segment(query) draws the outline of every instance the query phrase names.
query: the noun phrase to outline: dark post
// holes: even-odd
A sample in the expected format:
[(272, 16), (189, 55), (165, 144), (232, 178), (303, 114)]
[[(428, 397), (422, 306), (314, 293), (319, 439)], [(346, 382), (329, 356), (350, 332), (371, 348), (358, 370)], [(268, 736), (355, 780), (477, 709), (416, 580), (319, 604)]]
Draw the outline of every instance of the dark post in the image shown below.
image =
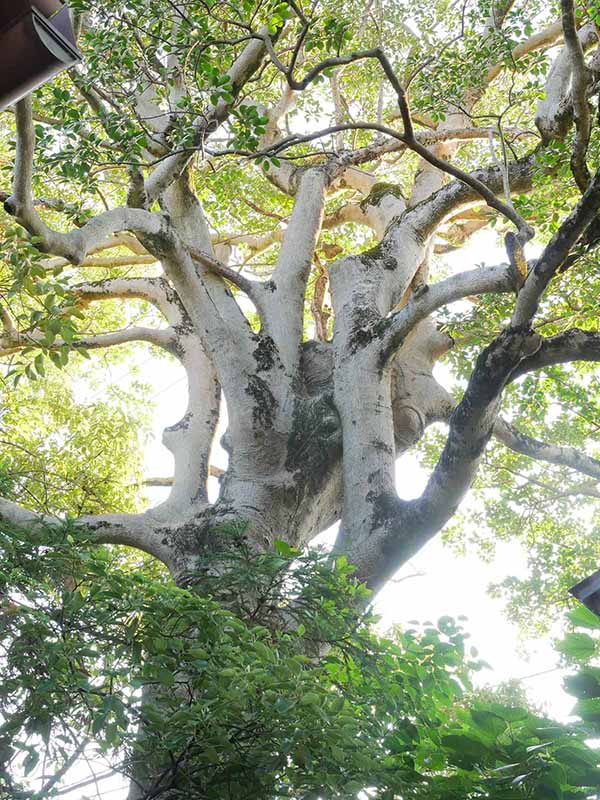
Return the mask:
[(68, 6), (60, 0), (11, 0), (0, 5), (0, 111), (11, 105), (60, 72), (80, 60), (81, 56), (77, 49)]
[(596, 615), (600, 616), (600, 570), (599, 570), (570, 589), (569, 592), (574, 596)]

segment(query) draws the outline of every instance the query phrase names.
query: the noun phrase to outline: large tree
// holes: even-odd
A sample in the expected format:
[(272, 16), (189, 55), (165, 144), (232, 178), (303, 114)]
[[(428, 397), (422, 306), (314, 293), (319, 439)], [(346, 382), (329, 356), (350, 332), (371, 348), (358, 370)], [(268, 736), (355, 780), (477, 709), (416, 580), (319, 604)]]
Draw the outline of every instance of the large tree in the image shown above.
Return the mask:
[[(177, 586), (197, 588), (230, 569), (235, 552), (268, 553), (276, 540), (301, 551), (320, 532), (341, 521), (334, 551), (356, 566), (358, 579), (376, 591), (454, 516), (485, 459), (492, 506), (503, 488), (512, 500), (490, 526), (513, 528), (519, 518), (534, 527), (553, 503), (564, 510), (572, 497), (597, 498), (600, 462), (593, 457), (598, 378), (584, 363), (600, 360), (596, 302), (600, 171), (593, 170), (600, 143), (594, 118), (598, 86), (598, 26), (595, 5), (506, 2), (357, 3), (105, 1), (72, 1), (83, 61), (68, 74), (1, 116), (4, 152), (15, 133), (14, 182), (3, 191), (5, 218), (1, 352), (9, 364), (7, 384), (44, 376), (49, 366), (65, 367), (74, 354), (144, 341), (180, 360), (188, 376), (189, 406), (183, 420), (163, 433), (175, 465), (168, 500), (140, 513), (75, 513), (76, 503), (59, 508), (60, 492), (52, 495), (44, 515), (21, 481), (3, 480), (0, 520), (39, 531), (60, 527), (67, 511), (77, 532), (98, 543), (131, 546), (163, 562)], [(394, 465), (401, 454), (420, 446), (429, 426), (441, 422), (449, 427), (425, 449), (431, 473), (421, 497), (399, 498)], [(506, 263), (446, 269), (440, 256), (494, 225), (506, 246)], [(206, 496), (213, 438), (225, 405), (229, 424), (222, 443), (230, 456), (216, 503)], [(453, 395), (437, 381), (433, 369), (442, 357), (449, 360), (458, 390)], [(569, 506), (565, 540), (586, 520)], [(552, 559), (558, 535), (538, 548), (538, 564)], [(500, 445), (513, 455), (489, 460)], [(102, 503), (114, 507), (114, 489)]]

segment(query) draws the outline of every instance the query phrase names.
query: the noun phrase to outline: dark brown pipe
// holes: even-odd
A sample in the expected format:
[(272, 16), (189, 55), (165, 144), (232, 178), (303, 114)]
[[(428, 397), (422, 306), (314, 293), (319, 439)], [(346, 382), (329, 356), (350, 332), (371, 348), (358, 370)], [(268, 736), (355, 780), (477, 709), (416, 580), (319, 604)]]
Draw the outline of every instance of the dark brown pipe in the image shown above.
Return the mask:
[(75, 39), (68, 7), (59, 0), (12, 0), (9, 11), (5, 8), (0, 8), (0, 111), (12, 104), (63, 70), (77, 62), (81, 57), (75, 45)]

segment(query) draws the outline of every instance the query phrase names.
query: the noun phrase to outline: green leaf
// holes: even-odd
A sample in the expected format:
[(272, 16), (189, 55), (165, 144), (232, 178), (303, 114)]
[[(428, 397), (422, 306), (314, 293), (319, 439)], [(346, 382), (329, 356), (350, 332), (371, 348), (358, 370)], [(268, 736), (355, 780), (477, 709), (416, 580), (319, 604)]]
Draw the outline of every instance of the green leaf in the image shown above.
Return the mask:
[(561, 642), (558, 643), (557, 648), (560, 652), (569, 657), (578, 660), (588, 660), (596, 653), (596, 643), (594, 639), (587, 634), (583, 633), (568, 633)]
[(329, 709), (331, 714), (336, 714), (343, 710), (345, 704), (345, 700), (343, 696), (337, 696), (330, 702)]
[(175, 677), (172, 671), (161, 666), (157, 671), (156, 675), (161, 685), (168, 687), (172, 687), (175, 683)]
[(442, 744), (446, 750), (453, 751), (459, 762), (473, 765), (477, 763), (484, 763), (490, 755), (489, 749), (483, 741), (464, 734), (449, 734), (442, 737)]
[(279, 696), (275, 703), (275, 707), (278, 713), (285, 715), (296, 705), (296, 701), (290, 698)]
[(38, 354), (34, 360), (34, 364), (37, 371), (40, 376), (44, 377), (45, 375), (44, 357), (42, 354)]
[(568, 616), (571, 623), (577, 627), (583, 627), (595, 630), (600, 630), (600, 618), (584, 605), (579, 605), (570, 611)]
[(579, 699), (574, 708), (574, 713), (579, 716), (585, 721), (600, 722), (600, 698), (582, 698), (584, 699)]
[(274, 547), (277, 553), (282, 556), (286, 558), (292, 558), (297, 556), (299, 551), (292, 547), (286, 542), (278, 539), (274, 541)]
[(575, 675), (567, 676), (564, 681), (565, 690), (569, 693), (579, 698), (594, 697), (600, 697), (600, 668), (586, 666)]
[(493, 737), (496, 738), (506, 730), (507, 724), (505, 720), (493, 712), (485, 710), (474, 709), (470, 712), (473, 720), (477, 726)]
[(264, 643), (260, 641), (256, 641), (254, 644), (254, 648), (261, 658), (267, 661), (273, 661), (273, 653)]
[(320, 696), (315, 692), (308, 692), (302, 696), (300, 700), (301, 705), (306, 706), (317, 705), (320, 701)]

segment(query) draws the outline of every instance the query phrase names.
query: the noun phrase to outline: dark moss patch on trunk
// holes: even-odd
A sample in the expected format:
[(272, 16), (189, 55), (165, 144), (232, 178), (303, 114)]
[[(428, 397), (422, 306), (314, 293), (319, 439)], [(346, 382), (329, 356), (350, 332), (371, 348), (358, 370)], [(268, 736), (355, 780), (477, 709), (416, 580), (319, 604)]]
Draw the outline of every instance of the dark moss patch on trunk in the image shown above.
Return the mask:
[(389, 493), (369, 491), (366, 496), (366, 500), (371, 504), (373, 509), (371, 519), (371, 525), (373, 530), (380, 528), (385, 527), (398, 518), (398, 514), (401, 502), (397, 496)]
[(393, 454), (393, 448), (385, 442), (379, 440), (375, 440), (371, 442), (372, 447), (377, 451), (387, 454)]
[(277, 348), (274, 341), (270, 336), (258, 333), (255, 337), (257, 345), (253, 352), (253, 356), (256, 362), (258, 372), (267, 371), (273, 368), (277, 359)]
[(297, 480), (306, 484), (314, 491), (318, 489), (331, 464), (335, 462), (340, 455), (342, 439), (340, 420), (331, 395), (327, 394), (310, 401), (299, 399), (294, 410), (293, 427), (288, 442), (286, 468), (296, 475)]
[(361, 210), (366, 210), (370, 206), (378, 207), (386, 195), (391, 195), (398, 199), (405, 200), (404, 196), (401, 190), (398, 186), (385, 182), (376, 182), (373, 186), (369, 194), (360, 204)]
[(165, 429), (164, 433), (173, 433), (179, 431), (184, 431), (188, 429), (190, 425), (192, 417), (192, 412), (187, 412), (178, 422), (171, 426)]
[(351, 353), (353, 353), (367, 346), (377, 339), (380, 339), (389, 325), (389, 319), (382, 319), (373, 309), (364, 307), (355, 309), (352, 316), (352, 325), (351, 334), (349, 338), (348, 347)]
[(389, 250), (384, 240), (372, 248), (362, 253), (358, 258), (364, 265), (367, 269), (382, 268), (389, 271), (395, 270), (397, 266), (397, 259)]
[(249, 379), (245, 392), (253, 401), (253, 421), (255, 426), (263, 429), (272, 428), (276, 409), (277, 403), (268, 385), (264, 380), (253, 374)]

